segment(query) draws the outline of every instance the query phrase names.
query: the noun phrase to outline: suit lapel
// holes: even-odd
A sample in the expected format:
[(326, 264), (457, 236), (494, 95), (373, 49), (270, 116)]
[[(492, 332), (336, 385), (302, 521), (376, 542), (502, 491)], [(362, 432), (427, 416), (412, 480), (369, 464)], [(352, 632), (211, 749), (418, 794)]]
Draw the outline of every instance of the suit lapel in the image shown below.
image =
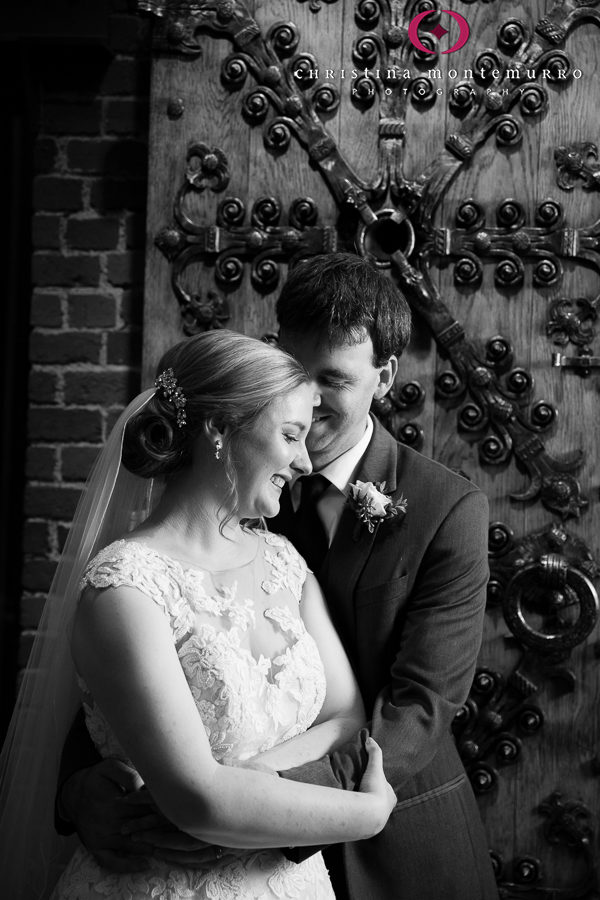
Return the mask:
[[(350, 504), (346, 503), (331, 546), (325, 558), (318, 576), (326, 597), (331, 605), (332, 617), (346, 644), (350, 638), (354, 644), (354, 594), (357, 583), (372, 551), (379, 525), (370, 533), (366, 524), (360, 522)], [(373, 436), (359, 469), (357, 479), (363, 481), (386, 482), (385, 493), (396, 491), (397, 442), (375, 419)]]
[[(329, 605), (334, 623), (348, 649), (355, 644), (354, 594), (357, 583), (372, 551), (379, 525), (371, 534), (366, 525), (360, 522), (350, 504), (345, 504), (332, 544), (316, 574)], [(397, 486), (397, 467), (398, 445), (389, 433), (375, 419), (373, 436), (359, 468), (357, 479), (363, 481), (386, 482), (385, 493), (393, 493)], [(279, 515), (268, 522), (270, 530), (284, 535), (295, 544), (296, 537), (296, 522), (288, 487), (282, 491)]]
[(357, 478), (362, 481), (385, 482), (385, 493), (393, 493), (397, 487), (397, 471), (398, 445), (396, 441), (384, 427), (375, 418), (373, 437), (361, 464)]

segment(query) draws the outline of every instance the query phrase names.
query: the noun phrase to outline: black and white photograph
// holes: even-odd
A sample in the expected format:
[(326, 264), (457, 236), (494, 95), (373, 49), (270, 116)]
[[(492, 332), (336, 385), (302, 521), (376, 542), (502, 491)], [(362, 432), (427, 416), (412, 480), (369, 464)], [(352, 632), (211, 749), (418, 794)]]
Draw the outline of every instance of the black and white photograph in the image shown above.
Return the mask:
[(0, 896), (16, 900), (600, 900), (600, 0), (189, 0), (10, 0), (0, 19), (1, 193), (6, 225), (1, 254), (0, 627)]

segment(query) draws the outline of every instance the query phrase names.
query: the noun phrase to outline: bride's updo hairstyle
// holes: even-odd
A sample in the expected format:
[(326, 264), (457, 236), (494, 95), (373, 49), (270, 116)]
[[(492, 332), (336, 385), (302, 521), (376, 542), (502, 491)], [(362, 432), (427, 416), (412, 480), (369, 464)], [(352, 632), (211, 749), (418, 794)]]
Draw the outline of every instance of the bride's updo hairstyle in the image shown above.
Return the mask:
[(168, 476), (191, 464), (193, 443), (202, 431), (203, 424), (210, 419), (219, 427), (230, 426), (231, 436), (222, 449), (222, 458), (235, 496), (235, 473), (232, 456), (232, 448), (239, 434), (251, 427), (259, 415), (274, 399), (291, 391), (309, 381), (306, 371), (292, 356), (278, 349), (253, 338), (228, 330), (214, 330), (186, 339), (167, 350), (157, 366), (157, 377), (168, 370), (172, 370), (176, 385), (185, 399), (185, 422), (181, 424), (181, 407), (160, 387), (143, 409), (127, 426), (124, 437), (122, 460), (127, 469), (138, 476), (149, 478)]

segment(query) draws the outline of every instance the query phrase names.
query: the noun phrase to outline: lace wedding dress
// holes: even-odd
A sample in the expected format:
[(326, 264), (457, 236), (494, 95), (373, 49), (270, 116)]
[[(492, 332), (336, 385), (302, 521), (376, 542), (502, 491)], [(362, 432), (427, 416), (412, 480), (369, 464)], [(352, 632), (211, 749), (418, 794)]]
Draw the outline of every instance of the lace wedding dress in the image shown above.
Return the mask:
[[(305, 731), (317, 716), (325, 695), (325, 677), (317, 648), (299, 616), (299, 603), (307, 566), (288, 541), (280, 536), (256, 530), (257, 552), (253, 562), (220, 573), (196, 569), (165, 556), (136, 540), (118, 540), (102, 550), (88, 565), (81, 585), (99, 588), (122, 586), (136, 587), (157, 603), (168, 617), (180, 662), (208, 736), (214, 759), (231, 766)], [(51, 900), (90, 900), (100, 898), (171, 900), (263, 900), (290, 898), (306, 900), (335, 900), (322, 856), (318, 853), (300, 864), (290, 863), (278, 849), (243, 853), (233, 862), (223, 861), (201, 870), (183, 869), (152, 858), (146, 871), (126, 874), (114, 873), (102, 868), (82, 846), (75, 852), (53, 893)], [(127, 758), (85, 684), (80, 680), (88, 729), (99, 752), (105, 757)], [(248, 649), (248, 639), (260, 616), (270, 621), (280, 652), (271, 659), (261, 655), (257, 660)]]

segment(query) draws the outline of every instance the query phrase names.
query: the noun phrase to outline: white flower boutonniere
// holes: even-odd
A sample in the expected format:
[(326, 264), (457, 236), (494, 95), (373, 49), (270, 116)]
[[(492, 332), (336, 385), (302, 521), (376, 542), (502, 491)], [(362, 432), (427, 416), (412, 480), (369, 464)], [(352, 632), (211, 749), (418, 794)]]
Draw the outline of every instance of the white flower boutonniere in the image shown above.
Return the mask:
[(370, 533), (374, 531), (375, 525), (383, 521), (394, 519), (401, 521), (407, 513), (407, 501), (402, 494), (395, 504), (391, 496), (385, 493), (386, 482), (362, 482), (358, 480), (355, 484), (349, 484), (350, 496), (348, 500), (351, 504), (359, 520), (366, 525)]

